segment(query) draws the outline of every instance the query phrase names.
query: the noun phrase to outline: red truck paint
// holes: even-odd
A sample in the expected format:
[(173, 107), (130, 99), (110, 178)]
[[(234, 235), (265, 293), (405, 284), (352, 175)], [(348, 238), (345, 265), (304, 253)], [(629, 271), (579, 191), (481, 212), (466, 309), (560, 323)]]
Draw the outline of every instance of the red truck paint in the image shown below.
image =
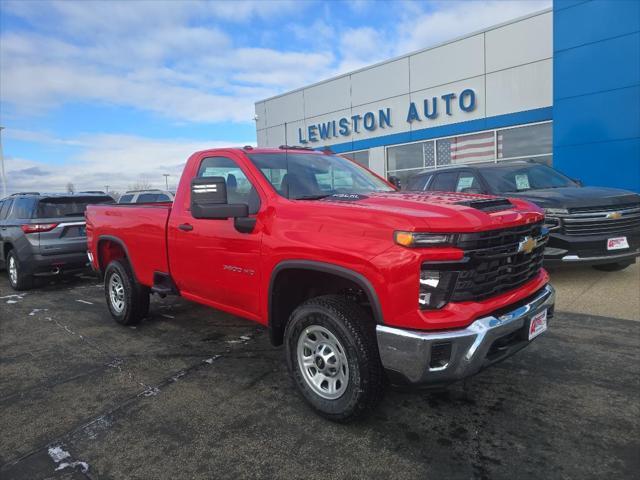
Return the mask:
[[(123, 255), (121, 251), (99, 246), (101, 239), (117, 239), (125, 248), (137, 280), (144, 285), (152, 286), (154, 272), (166, 272), (170, 275), (184, 298), (269, 325), (269, 286), (275, 267), (284, 260), (309, 260), (338, 266), (358, 273), (369, 281), (377, 294), (385, 325), (416, 330), (435, 330), (465, 327), (477, 318), (511, 304), (534, 293), (548, 282), (548, 274), (542, 269), (537, 277), (518, 289), (478, 302), (449, 303), (440, 310), (418, 310), (416, 303), (418, 288), (415, 278), (423, 261), (459, 257), (457, 249), (439, 247), (408, 249), (394, 243), (393, 234), (395, 230), (442, 232), (476, 232), (538, 222), (544, 217), (541, 209), (528, 202), (512, 199), (515, 208), (490, 214), (453, 204), (461, 200), (484, 197), (472, 194), (446, 193), (431, 195), (408, 193), (376, 193), (357, 203), (289, 200), (279, 195), (251, 162), (243, 149), (217, 149), (194, 153), (187, 162), (173, 204), (89, 206), (86, 213), (88, 242), (95, 270), (103, 270), (112, 258)], [(190, 213), (190, 182), (203, 158), (217, 155), (228, 157), (236, 161), (257, 190), (261, 200), (256, 227), (251, 234), (237, 232), (232, 220), (194, 219)], [(194, 226), (192, 231), (179, 230), (178, 226), (186, 223)], [(252, 153), (270, 152), (255, 148)]]

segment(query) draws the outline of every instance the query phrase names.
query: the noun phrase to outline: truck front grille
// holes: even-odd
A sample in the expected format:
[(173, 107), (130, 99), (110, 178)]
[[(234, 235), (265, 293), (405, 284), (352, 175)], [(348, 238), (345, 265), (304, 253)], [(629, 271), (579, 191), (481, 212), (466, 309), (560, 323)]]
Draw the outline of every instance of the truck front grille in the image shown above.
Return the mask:
[[(449, 302), (478, 301), (516, 289), (534, 278), (539, 272), (542, 266), (544, 248), (548, 238), (548, 232), (541, 222), (512, 228), (465, 234), (460, 234), (457, 245), (465, 251), (464, 261), (439, 266), (444, 270), (452, 272), (456, 278), (449, 298)], [(424, 264), (423, 268), (434, 269), (434, 264)], [(536, 245), (532, 246), (531, 240), (535, 240)]]
[(571, 209), (569, 215), (561, 217), (564, 234), (577, 236), (614, 234), (640, 228), (640, 204), (633, 204), (624, 206)]

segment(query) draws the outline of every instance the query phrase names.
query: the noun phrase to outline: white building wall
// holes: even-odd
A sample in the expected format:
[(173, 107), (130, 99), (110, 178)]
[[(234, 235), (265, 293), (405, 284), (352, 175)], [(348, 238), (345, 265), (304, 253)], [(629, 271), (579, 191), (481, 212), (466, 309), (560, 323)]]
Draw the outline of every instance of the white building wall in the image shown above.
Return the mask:
[[(552, 106), (552, 12), (545, 11), (456, 40), (347, 74), (301, 89), (256, 103), (258, 146), (275, 147), (285, 143), (285, 122), (287, 143), (293, 145), (302, 143), (312, 147), (330, 146), (483, 118)], [(371, 111), (377, 115), (379, 109), (391, 109), (391, 126), (368, 131), (361, 127), (359, 131), (322, 140), (310, 141), (308, 128), (322, 123), (335, 121)], [(422, 118), (423, 100), (449, 93), (459, 94), (463, 89), (472, 89), (476, 96), (476, 108), (468, 113), (460, 110), (456, 99), (450, 116), (443, 112), (435, 119)], [(372, 148), (370, 163), (379, 172), (384, 172), (384, 151)], [(408, 106), (413, 101), (420, 113), (421, 121), (407, 122)], [(439, 99), (439, 108), (443, 107), (443, 101)]]

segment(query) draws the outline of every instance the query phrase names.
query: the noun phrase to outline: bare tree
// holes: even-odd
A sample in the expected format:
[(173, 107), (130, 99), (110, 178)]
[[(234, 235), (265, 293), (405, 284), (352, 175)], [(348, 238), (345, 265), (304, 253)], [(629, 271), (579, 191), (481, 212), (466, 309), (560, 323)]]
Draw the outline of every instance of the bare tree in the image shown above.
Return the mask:
[(73, 183), (72, 182), (68, 182), (66, 186), (67, 193), (73, 194), (74, 192), (75, 194), (75, 187)]
[(141, 175), (138, 179), (134, 184), (130, 185), (129, 190), (148, 190), (152, 188), (151, 184), (148, 179), (145, 175)]

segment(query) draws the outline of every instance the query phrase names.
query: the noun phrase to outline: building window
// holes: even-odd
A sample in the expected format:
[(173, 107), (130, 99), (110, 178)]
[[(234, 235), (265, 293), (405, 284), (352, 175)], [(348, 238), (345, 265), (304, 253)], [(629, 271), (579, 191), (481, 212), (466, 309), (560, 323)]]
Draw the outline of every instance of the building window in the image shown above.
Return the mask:
[(346, 157), (365, 167), (369, 168), (369, 150), (363, 150), (365, 151), (350, 152), (342, 155)]
[(535, 156), (540, 155), (549, 155), (552, 151), (552, 123), (538, 124), (501, 130), (497, 131), (497, 139), (498, 143), (497, 156), (499, 160), (511, 158), (518, 158)]
[(407, 183), (407, 179), (414, 174), (426, 168), (431, 168), (435, 166), (435, 145), (432, 140), (427, 142), (416, 143), (387, 148), (387, 176), (397, 177), (404, 187)]
[(438, 167), (442, 165), (491, 161), (495, 159), (495, 136), (493, 131), (475, 134), (460, 136), (437, 140), (437, 151), (438, 153), (437, 162)]

